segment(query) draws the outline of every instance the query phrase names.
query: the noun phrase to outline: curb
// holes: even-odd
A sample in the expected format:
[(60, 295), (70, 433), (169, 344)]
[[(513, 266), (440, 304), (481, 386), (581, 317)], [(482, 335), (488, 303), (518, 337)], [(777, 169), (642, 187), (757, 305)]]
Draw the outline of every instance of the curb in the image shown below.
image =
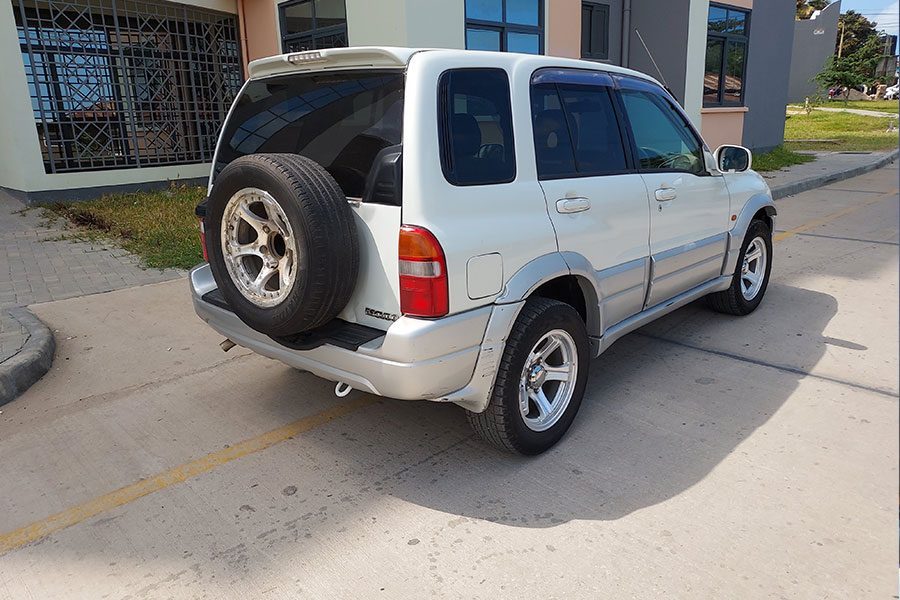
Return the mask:
[(48, 327), (26, 308), (12, 308), (7, 312), (26, 329), (28, 336), (25, 343), (19, 352), (0, 364), (0, 406), (10, 402), (41, 378), (51, 368), (55, 347), (55, 341), (51, 332)]
[(813, 176), (802, 180), (771, 188), (773, 200), (776, 200), (857, 176), (867, 173), (885, 166), (898, 159), (898, 150), (894, 150), (870, 163), (858, 166), (842, 171)]

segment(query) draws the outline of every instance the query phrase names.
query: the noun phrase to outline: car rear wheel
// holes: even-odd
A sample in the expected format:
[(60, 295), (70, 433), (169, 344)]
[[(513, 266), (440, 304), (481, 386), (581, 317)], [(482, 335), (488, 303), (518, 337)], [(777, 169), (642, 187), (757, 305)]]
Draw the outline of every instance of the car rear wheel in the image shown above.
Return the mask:
[(581, 403), (587, 379), (590, 356), (588, 339), (583, 321), (577, 311), (567, 304), (546, 298), (532, 298), (527, 301), (514, 324), (501, 360), (489, 405), (483, 413), (467, 413), (469, 422), (480, 437), (500, 449), (527, 455), (538, 454), (547, 450), (560, 440), (573, 422)]

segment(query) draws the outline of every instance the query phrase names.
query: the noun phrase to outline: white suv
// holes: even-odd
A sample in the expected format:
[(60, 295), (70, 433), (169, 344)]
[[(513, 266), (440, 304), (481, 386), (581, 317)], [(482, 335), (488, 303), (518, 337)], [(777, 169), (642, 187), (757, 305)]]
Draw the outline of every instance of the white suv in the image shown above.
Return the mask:
[(541, 453), (561, 438), (574, 419), (584, 394), (590, 362), (621, 336), (704, 295), (712, 309), (741, 316), (756, 309), (765, 292), (771, 266), (775, 209), (767, 185), (751, 168), (747, 149), (727, 145), (712, 154), (673, 98), (653, 78), (624, 68), (553, 57), (466, 51), (387, 48), (345, 48), (288, 54), (255, 61), (220, 135), (207, 199), (198, 208), (208, 262), (190, 272), (193, 301), (198, 316), (234, 343), (336, 383), (339, 396), (353, 389), (394, 398), (455, 403), (465, 408), (476, 431), (495, 446), (525, 454)]

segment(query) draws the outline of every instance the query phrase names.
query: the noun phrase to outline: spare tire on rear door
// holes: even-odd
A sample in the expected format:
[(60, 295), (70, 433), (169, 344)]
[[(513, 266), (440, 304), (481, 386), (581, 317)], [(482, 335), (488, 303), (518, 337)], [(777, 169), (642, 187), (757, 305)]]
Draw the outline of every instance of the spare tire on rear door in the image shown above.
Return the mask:
[(354, 216), (345, 196), (332, 176), (318, 163), (302, 156), (289, 154), (257, 154), (240, 157), (228, 164), (216, 178), (207, 205), (206, 228), (207, 249), (212, 273), (225, 299), (239, 318), (252, 328), (268, 335), (284, 336), (314, 329), (328, 323), (347, 305), (357, 280), (359, 252)]

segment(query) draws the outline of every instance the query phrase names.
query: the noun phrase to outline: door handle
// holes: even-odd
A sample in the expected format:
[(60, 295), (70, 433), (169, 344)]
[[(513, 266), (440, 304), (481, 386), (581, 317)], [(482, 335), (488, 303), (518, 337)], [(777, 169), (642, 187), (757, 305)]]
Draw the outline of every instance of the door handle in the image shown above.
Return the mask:
[(661, 187), (655, 191), (655, 197), (657, 201), (662, 202), (674, 200), (677, 196), (677, 192), (675, 188), (669, 187)]
[(557, 200), (556, 205), (557, 212), (563, 214), (568, 214), (582, 212), (591, 209), (591, 203), (589, 199), (584, 197), (570, 197)]

